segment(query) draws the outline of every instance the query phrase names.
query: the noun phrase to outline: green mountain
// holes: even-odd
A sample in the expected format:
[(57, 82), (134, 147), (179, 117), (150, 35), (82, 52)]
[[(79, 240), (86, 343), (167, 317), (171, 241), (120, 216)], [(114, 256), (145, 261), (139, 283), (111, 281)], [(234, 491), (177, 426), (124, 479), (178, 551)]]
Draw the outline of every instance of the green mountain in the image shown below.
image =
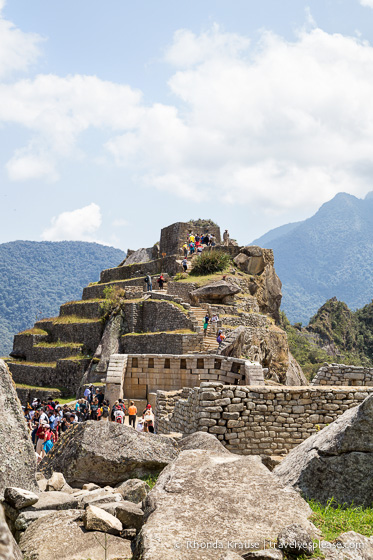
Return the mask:
[(287, 331), (290, 350), (302, 368), (308, 379), (313, 377), (324, 361), (373, 367), (373, 301), (362, 308), (352, 312), (344, 302), (339, 301), (335, 298), (330, 298), (317, 312), (311, 319), (307, 327), (302, 327), (299, 322), (291, 326), (283, 312), (281, 319), (283, 328)]
[(359, 308), (372, 299), (373, 291), (373, 192), (363, 199), (344, 193), (337, 194), (333, 199), (322, 206), (315, 215), (304, 221), (276, 228), (253, 242), (253, 244), (271, 247), (274, 251), (276, 271), (283, 284), (283, 294), (282, 307), (291, 322), (301, 321), (306, 325), (310, 318), (324, 302), (334, 296), (343, 301), (353, 310)]
[(88, 283), (98, 280), (101, 270), (118, 265), (125, 258), (125, 253), (121, 250), (95, 243), (74, 241), (50, 242), (15, 241), (0, 245), (0, 355), (6, 355), (11, 351), (14, 334), (32, 326), (37, 319), (57, 315), (61, 304), (81, 298), (82, 290)]

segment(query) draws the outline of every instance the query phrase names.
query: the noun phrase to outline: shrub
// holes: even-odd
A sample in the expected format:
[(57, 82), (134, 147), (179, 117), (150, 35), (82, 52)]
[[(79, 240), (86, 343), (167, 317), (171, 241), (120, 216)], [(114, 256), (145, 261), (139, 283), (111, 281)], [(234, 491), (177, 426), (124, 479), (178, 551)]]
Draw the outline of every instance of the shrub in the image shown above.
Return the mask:
[(212, 251), (210, 252), (205, 252), (195, 259), (193, 263), (192, 269), (189, 275), (202, 276), (211, 274), (217, 272), (221, 272), (226, 269), (230, 262), (230, 258), (228, 254), (220, 251)]

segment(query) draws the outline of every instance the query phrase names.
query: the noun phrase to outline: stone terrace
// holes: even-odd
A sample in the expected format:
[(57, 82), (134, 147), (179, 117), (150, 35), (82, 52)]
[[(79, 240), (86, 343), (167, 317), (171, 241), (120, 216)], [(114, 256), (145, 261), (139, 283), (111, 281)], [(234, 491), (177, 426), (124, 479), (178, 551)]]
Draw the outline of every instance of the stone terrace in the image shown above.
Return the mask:
[(158, 391), (157, 396), (157, 427), (158, 433), (180, 432), (187, 435), (197, 431), (205, 431), (216, 435), (223, 445), (232, 452), (240, 454), (283, 455), (314, 433), (333, 421), (346, 410), (357, 405), (373, 391), (373, 387), (302, 387), (268, 386), (264, 387), (242, 386), (229, 386), (219, 383), (203, 382), (200, 387), (185, 389), (179, 393)]

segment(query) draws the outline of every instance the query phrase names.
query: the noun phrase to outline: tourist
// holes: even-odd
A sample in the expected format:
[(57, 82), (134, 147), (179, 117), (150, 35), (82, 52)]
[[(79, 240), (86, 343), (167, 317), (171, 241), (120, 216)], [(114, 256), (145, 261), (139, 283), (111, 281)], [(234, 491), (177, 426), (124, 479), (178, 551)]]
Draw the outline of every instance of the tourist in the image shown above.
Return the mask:
[(144, 432), (149, 432), (154, 433), (154, 415), (153, 413), (150, 405), (148, 405), (144, 413), (143, 419), (144, 421)]
[(97, 388), (96, 391), (96, 399), (98, 400), (99, 406), (102, 406), (102, 404), (104, 400), (104, 395), (101, 388)]
[(84, 391), (84, 398), (88, 401), (90, 400), (91, 392), (91, 391), (89, 387), (86, 387)]
[(45, 453), (43, 449), (43, 446), (46, 434), (49, 429), (49, 425), (48, 422), (40, 422), (36, 432), (36, 452), (38, 456), (38, 462), (40, 462), (43, 457), (44, 457)]
[(208, 313), (207, 313), (204, 319), (203, 329), (204, 331), (204, 337), (208, 336), (207, 335), (207, 331), (210, 319)]
[(116, 408), (116, 409), (114, 412), (114, 420), (115, 422), (120, 424), (124, 424), (125, 416), (125, 414), (122, 408)]
[(211, 326), (214, 333), (216, 334), (217, 330), (217, 324), (219, 320), (219, 316), (216, 314), (214, 314), (211, 319)]
[(226, 338), (222, 330), (219, 330), (218, 333), (217, 339), (216, 339), (219, 344), (219, 349), (221, 346), (221, 345), (225, 339)]
[(157, 282), (159, 286), (160, 290), (163, 290), (163, 288), (165, 280), (163, 274), (161, 274), (157, 281)]
[(214, 235), (210, 235), (209, 243), (211, 246), (215, 246), (216, 244), (216, 237)]
[(229, 246), (229, 233), (227, 229), (226, 229), (223, 234), (223, 242), (224, 246)]
[(98, 418), (98, 413), (99, 403), (97, 398), (94, 398), (93, 402), (91, 405), (91, 411), (90, 416), (92, 420), (97, 420)]
[(184, 258), (187, 258), (188, 254), (188, 244), (186, 243), (184, 243), (183, 247), (182, 247), (184, 255)]
[(184, 268), (184, 273), (186, 273), (187, 272), (188, 264), (187, 258), (184, 258), (182, 262), (183, 270)]
[(195, 251), (195, 243), (193, 242), (191, 242), (189, 246), (190, 246), (190, 254), (193, 255)]
[(147, 291), (152, 291), (152, 279), (149, 273), (148, 272), (144, 280), (146, 283), (147, 287)]
[(108, 402), (105, 400), (104, 400), (101, 407), (99, 409), (98, 415), (98, 419), (102, 421), (107, 421), (109, 420), (110, 412), (110, 408)]
[(137, 409), (134, 403), (134, 401), (131, 401), (130, 404), (128, 411), (129, 415), (129, 424), (130, 426), (133, 425), (133, 428), (136, 428), (136, 423)]

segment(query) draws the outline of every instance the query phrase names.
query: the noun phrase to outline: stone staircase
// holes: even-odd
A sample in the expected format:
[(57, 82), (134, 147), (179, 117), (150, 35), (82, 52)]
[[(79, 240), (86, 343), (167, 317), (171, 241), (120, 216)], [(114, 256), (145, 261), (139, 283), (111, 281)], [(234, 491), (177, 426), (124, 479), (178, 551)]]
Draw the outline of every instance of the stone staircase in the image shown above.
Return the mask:
[[(209, 324), (207, 334), (206, 336), (203, 336), (203, 347), (205, 352), (216, 353), (217, 349), (218, 349), (219, 345), (216, 340), (217, 335), (211, 329), (211, 324)], [(203, 332), (204, 318), (206, 314), (206, 310), (200, 307), (191, 306), (191, 310), (196, 318), (201, 329), (202, 334)]]

